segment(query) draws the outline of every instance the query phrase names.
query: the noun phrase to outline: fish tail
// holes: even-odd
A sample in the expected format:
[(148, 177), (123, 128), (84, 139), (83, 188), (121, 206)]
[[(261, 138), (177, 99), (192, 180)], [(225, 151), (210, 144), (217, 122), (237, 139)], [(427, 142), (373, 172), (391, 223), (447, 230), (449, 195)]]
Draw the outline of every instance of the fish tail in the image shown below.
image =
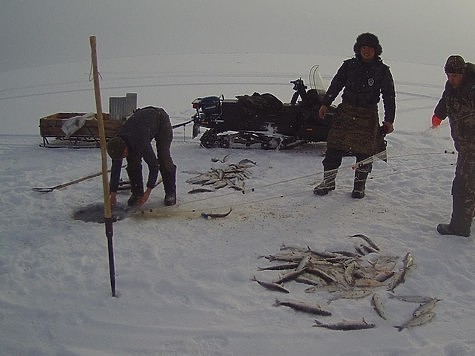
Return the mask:
[(311, 326), (315, 327), (318, 327), (322, 325), (323, 325), (323, 323), (315, 319), (314, 321), (314, 325)]

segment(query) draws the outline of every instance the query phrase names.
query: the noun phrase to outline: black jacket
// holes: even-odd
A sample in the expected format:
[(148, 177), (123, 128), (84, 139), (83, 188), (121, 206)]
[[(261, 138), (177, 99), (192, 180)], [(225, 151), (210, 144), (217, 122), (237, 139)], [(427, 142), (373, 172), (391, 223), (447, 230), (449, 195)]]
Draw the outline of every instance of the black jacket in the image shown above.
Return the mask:
[(393, 123), (395, 118), (395, 95), (394, 82), (389, 67), (383, 63), (380, 57), (376, 57), (370, 64), (362, 61), (358, 54), (356, 57), (344, 61), (342, 65), (333, 79), (323, 101), (326, 106), (330, 106), (343, 88), (342, 102), (351, 106), (376, 109), (382, 95), (384, 106), (384, 120)]

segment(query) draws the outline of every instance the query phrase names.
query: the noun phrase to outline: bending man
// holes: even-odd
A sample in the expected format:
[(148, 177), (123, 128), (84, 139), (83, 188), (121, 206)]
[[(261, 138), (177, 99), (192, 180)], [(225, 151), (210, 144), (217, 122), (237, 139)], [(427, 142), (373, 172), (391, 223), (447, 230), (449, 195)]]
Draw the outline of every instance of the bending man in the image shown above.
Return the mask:
[[(135, 111), (133, 115), (127, 120), (117, 136), (109, 140), (107, 144), (107, 151), (112, 160), (110, 187), (110, 197), (112, 206), (116, 204), (116, 193), (118, 189), (123, 158), (127, 159), (127, 171), (131, 185), (132, 194), (128, 201), (128, 206), (141, 206), (147, 201), (155, 185), (160, 171), (163, 181), (165, 193), (164, 205), (176, 205), (176, 168), (171, 157), (170, 148), (173, 137), (173, 130), (167, 113), (161, 108), (149, 106)], [(142, 158), (147, 165), (149, 173), (145, 192), (144, 189), (142, 171)], [(153, 150), (151, 142), (155, 138), (157, 156)]]

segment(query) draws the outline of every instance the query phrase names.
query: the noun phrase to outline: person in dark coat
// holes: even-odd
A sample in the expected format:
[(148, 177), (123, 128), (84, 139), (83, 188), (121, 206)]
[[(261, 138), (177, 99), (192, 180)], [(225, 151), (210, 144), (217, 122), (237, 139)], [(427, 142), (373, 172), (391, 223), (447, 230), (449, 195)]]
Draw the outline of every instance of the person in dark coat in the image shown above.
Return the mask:
[[(327, 138), (327, 152), (323, 161), (324, 173), (324, 179), (314, 190), (315, 195), (325, 195), (335, 189), (335, 181), (338, 169), (341, 164), (343, 155), (352, 155), (356, 157), (356, 166), (352, 198), (364, 198), (366, 180), (373, 167), (370, 157), (381, 152), (385, 153), (386, 146), (384, 135), (393, 132), (393, 125), (395, 118), (395, 92), (393, 78), (389, 68), (381, 59), (382, 48), (377, 37), (370, 33), (363, 33), (357, 37), (354, 49), (355, 56), (343, 62), (324, 97), (323, 102), (319, 110), (319, 116), (323, 119), (329, 107), (343, 89), (342, 101), (338, 108)], [(384, 122), (380, 127), (378, 113), (378, 104), (382, 95), (384, 105)]]
[(442, 96), (434, 110), (432, 121), (432, 128), (438, 127), (445, 118), (449, 117), (451, 132), (455, 147), (458, 153), (454, 179), (452, 185), (453, 206), (451, 219), (449, 224), (438, 224), (437, 231), (443, 235), (470, 236), (470, 230), (475, 211), (475, 64), (467, 63), (460, 55), (452, 55), (447, 59), (444, 70), (448, 78)]
[[(164, 203), (169, 206), (176, 204), (176, 167), (171, 157), (170, 150), (173, 137), (173, 130), (167, 113), (161, 108), (149, 106), (135, 111), (131, 117), (126, 120), (118, 135), (107, 142), (107, 151), (112, 160), (110, 184), (110, 198), (112, 206), (117, 203), (116, 194), (118, 189), (123, 157), (127, 160), (127, 171), (131, 186), (131, 196), (128, 201), (128, 206), (141, 206), (147, 201), (157, 181), (159, 170), (162, 177), (165, 193)], [(148, 178), (144, 192), (142, 169), (142, 160), (148, 165)], [(153, 150), (151, 142), (155, 138), (157, 156)]]

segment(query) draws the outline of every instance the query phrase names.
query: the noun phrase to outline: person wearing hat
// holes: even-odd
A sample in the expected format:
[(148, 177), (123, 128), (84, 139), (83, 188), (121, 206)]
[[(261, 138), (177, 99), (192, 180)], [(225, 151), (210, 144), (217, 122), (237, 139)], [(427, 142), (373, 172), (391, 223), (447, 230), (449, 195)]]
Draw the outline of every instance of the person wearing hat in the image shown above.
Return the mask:
[[(123, 157), (127, 160), (127, 171), (131, 186), (131, 196), (128, 201), (128, 206), (141, 206), (147, 201), (157, 181), (159, 170), (162, 177), (165, 193), (164, 203), (169, 206), (176, 204), (176, 167), (171, 157), (170, 150), (173, 137), (173, 130), (167, 113), (161, 108), (149, 106), (135, 111), (132, 116), (127, 119), (116, 137), (110, 139), (107, 144), (107, 151), (112, 160), (110, 184), (110, 196), (111, 204), (115, 205), (117, 201), (116, 194), (118, 189)], [(144, 189), (142, 171), (142, 160), (148, 165), (148, 178), (145, 192)], [(157, 156), (153, 150), (151, 142), (155, 138)]]
[(447, 60), (444, 69), (447, 79), (442, 96), (434, 110), (432, 118), (432, 128), (437, 128), (444, 119), (448, 117), (455, 148), (458, 153), (454, 178), (452, 185), (452, 212), (450, 224), (438, 224), (437, 231), (443, 235), (470, 236), (470, 231), (473, 218), (475, 214), (475, 64), (467, 63), (460, 55), (450, 55)]
[[(327, 138), (327, 151), (323, 161), (324, 173), (324, 180), (314, 188), (314, 194), (322, 196), (335, 189), (335, 182), (337, 171), (341, 164), (343, 155), (354, 155), (357, 162), (355, 173), (353, 190), (351, 196), (361, 200), (365, 195), (365, 186), (368, 174), (372, 171), (371, 156), (380, 153), (385, 153), (386, 148), (385, 135), (394, 131), (393, 125), (395, 118), (395, 92), (393, 78), (389, 68), (380, 57), (382, 50), (378, 37), (371, 33), (363, 33), (358, 36), (353, 48), (355, 54), (353, 58), (344, 61), (334, 77), (325, 95), (319, 111), (320, 118), (324, 119), (327, 109), (343, 89), (342, 101), (339, 105)], [(384, 121), (380, 127), (378, 112), (378, 104), (382, 95), (384, 105)]]

